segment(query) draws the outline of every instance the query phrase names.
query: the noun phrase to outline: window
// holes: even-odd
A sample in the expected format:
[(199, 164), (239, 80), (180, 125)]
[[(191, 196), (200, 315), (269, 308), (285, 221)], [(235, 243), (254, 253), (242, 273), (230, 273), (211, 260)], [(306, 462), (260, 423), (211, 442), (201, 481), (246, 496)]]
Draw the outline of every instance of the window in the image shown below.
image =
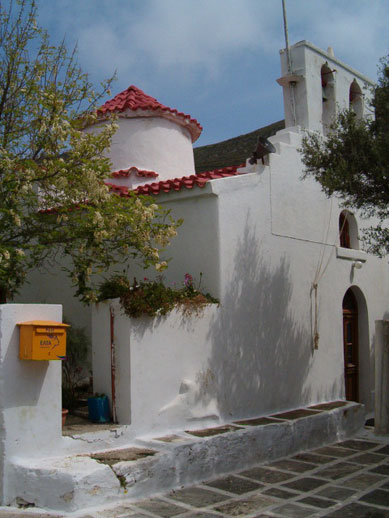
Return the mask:
[(339, 230), (340, 246), (344, 248), (351, 248), (350, 244), (349, 225), (346, 215), (343, 213), (341, 213), (339, 219)]
[(339, 219), (339, 235), (340, 245), (342, 248), (359, 249), (358, 228), (356, 220), (353, 214), (346, 210), (341, 212)]

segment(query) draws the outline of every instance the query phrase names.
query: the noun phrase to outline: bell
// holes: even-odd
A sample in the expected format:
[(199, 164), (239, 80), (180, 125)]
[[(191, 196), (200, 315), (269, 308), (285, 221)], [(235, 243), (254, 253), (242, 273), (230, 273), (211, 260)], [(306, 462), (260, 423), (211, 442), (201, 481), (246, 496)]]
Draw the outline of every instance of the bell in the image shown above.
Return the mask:
[(257, 163), (258, 158), (259, 159), (263, 159), (263, 157), (270, 153), (275, 153), (276, 151), (275, 147), (274, 146), (267, 138), (259, 136), (257, 145), (256, 149), (253, 153), (252, 157), (250, 158), (249, 163), (252, 164)]

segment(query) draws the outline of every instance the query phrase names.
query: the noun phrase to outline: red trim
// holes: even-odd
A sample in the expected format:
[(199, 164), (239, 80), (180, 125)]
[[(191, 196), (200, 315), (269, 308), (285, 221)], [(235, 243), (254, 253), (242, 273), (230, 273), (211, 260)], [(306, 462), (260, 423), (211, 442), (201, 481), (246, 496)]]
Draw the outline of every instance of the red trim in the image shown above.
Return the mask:
[[(237, 166), (231, 166), (206, 172), (200, 173), (196, 175), (187, 176), (145, 184), (138, 187), (132, 191), (136, 194), (151, 195), (157, 195), (162, 192), (166, 193), (172, 191), (179, 191), (184, 188), (188, 189), (192, 189), (195, 187), (204, 187), (207, 182), (211, 180), (234, 176), (236, 176), (245, 173), (239, 173), (238, 168), (243, 168), (245, 164)], [(106, 182), (112, 192), (125, 197), (129, 195), (129, 191), (127, 187), (114, 185), (114, 184)]]
[(131, 174), (135, 173), (137, 177), (148, 177), (155, 178), (159, 176), (157, 172), (146, 170), (141, 170), (134, 166), (131, 167), (127, 169), (123, 169), (116, 171), (112, 172), (110, 176), (115, 178), (124, 177), (128, 178)]
[(154, 98), (146, 94), (141, 90), (132, 84), (125, 90), (121, 92), (101, 106), (97, 111), (97, 115), (103, 115), (109, 112), (123, 112), (128, 109), (133, 111), (142, 110), (149, 110), (157, 112), (163, 112), (172, 114), (186, 121), (191, 125), (196, 127), (193, 132), (193, 137), (195, 141), (203, 129), (197, 120), (188, 115), (166, 106), (160, 103)]

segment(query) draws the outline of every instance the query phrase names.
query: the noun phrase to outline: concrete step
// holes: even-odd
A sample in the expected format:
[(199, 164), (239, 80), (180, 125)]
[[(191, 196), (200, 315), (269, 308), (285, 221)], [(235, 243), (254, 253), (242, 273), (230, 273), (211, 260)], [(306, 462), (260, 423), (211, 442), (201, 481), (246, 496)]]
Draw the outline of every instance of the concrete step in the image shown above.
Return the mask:
[[(343, 401), (303, 408), (268, 416), (234, 422), (211, 428), (178, 432), (158, 437), (139, 437), (115, 450), (96, 451), (96, 443), (91, 444), (90, 453), (54, 458), (15, 459), (12, 465), (15, 493), (14, 497), (42, 508), (69, 512), (131, 498), (141, 498), (236, 471), (247, 469), (259, 463), (278, 459), (285, 456), (315, 448), (350, 437), (364, 426), (364, 407), (356, 403)], [(87, 444), (89, 438), (83, 436)]]

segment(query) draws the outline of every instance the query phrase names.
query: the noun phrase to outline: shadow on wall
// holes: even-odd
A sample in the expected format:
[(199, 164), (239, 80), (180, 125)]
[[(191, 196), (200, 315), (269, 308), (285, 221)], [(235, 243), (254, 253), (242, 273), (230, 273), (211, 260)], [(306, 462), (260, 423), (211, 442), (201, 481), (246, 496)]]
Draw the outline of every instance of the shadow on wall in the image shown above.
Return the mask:
[(254, 416), (284, 409), (295, 408), (309, 401), (311, 391), (304, 387), (312, 355), (310, 330), (292, 318), (290, 305), (292, 292), (288, 259), (284, 256), (276, 266), (271, 265), (264, 253), (260, 254), (260, 244), (253, 231), (251, 223), (246, 220), (246, 226), (236, 250), (233, 269), (233, 274), (223, 298), (219, 314), (212, 324), (209, 337), (213, 345), (209, 366), (214, 378), (213, 392), (218, 402), (219, 412), (223, 419)]

